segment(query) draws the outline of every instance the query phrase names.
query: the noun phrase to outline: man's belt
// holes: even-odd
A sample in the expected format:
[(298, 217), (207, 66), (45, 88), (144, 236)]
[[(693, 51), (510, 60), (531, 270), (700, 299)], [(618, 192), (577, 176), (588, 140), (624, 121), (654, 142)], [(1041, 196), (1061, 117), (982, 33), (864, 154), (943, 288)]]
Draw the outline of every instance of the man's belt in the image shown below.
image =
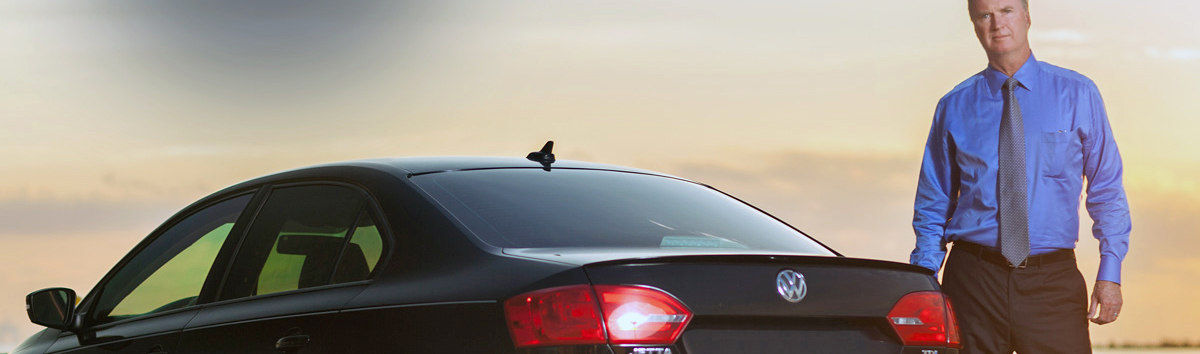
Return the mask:
[(1075, 259), (1075, 255), (1073, 249), (1062, 249), (1043, 254), (1028, 256), (1022, 264), (1016, 266), (1010, 265), (1006, 258), (1002, 255), (1000, 251), (969, 242), (959, 241), (953, 242), (953, 250), (958, 251), (962, 251), (976, 256), (982, 260), (1004, 267), (1020, 268), (1033, 267), (1037, 267), (1056, 262)]

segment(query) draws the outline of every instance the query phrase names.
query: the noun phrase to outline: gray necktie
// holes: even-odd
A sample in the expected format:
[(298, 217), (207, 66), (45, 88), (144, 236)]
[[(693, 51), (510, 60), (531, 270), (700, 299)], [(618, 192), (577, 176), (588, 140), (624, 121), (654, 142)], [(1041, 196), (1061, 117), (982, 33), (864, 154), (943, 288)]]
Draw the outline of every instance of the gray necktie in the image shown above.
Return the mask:
[(1025, 151), (1025, 137), (1021, 112), (1014, 91), (1019, 84), (1017, 80), (1010, 78), (1004, 84), (1003, 90), (1005, 104), (1000, 128), (999, 151), (999, 168), (998, 172), (999, 184), (999, 222), (1001, 253), (1013, 265), (1020, 265), (1027, 257), (1029, 252), (1027, 186)]

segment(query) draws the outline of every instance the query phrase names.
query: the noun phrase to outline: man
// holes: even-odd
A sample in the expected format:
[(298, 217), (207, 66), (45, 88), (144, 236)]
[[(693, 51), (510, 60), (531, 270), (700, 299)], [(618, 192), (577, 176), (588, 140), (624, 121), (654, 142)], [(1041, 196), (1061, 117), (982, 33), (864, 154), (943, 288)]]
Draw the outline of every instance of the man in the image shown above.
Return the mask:
[[(1087, 320), (1103, 325), (1116, 319), (1121, 309), (1120, 268), (1127, 249), (1131, 224), (1122, 181), (1122, 165), (1103, 104), (1095, 84), (1083, 75), (1035, 60), (1027, 40), (1031, 22), (1027, 0), (968, 0), (968, 9), (978, 38), (988, 57), (989, 67), (958, 85), (939, 101), (924, 154), (915, 204), (914, 223), (916, 243), (910, 262), (937, 271), (946, 258), (943, 288), (958, 316), (965, 353), (1091, 353)], [(1073, 248), (1078, 240), (1078, 209), (1085, 176), (1087, 209), (1094, 222), (1092, 233), (1099, 240), (1101, 258), (1099, 270), (1089, 304), (1085, 282), (1076, 265)], [(945, 253), (949, 242), (953, 244), (948, 258)]]

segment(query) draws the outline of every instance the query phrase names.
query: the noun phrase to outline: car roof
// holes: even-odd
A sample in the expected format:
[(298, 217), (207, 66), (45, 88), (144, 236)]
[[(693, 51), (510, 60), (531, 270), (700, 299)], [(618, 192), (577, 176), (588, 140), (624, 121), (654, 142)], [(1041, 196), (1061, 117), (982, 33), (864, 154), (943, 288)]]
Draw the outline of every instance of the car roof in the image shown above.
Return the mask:
[[(412, 157), (378, 158), (330, 163), (300, 168), (292, 171), (330, 167), (355, 167), (372, 169), (402, 175), (418, 175), (441, 172), (471, 170), (518, 168), (544, 168), (543, 164), (525, 158), (507, 157), (448, 156), (439, 157)], [(558, 160), (550, 165), (550, 168), (606, 170), (638, 173), (672, 177), (658, 172), (614, 165), (566, 160)]]
[[(353, 178), (352, 176), (363, 176), (363, 172), (388, 175), (403, 179), (419, 175), (456, 171), (503, 169), (545, 169), (542, 163), (522, 158), (507, 157), (442, 156), (444, 157), (407, 157), (366, 159), (328, 163), (292, 169), (269, 174), (250, 179), (233, 185), (214, 193), (205, 199), (213, 198), (237, 190), (244, 190), (268, 183), (276, 183), (290, 180), (334, 177)], [(614, 165), (566, 160), (559, 160), (551, 164), (551, 169), (577, 169), (624, 172), (659, 176), (683, 180), (685, 179), (657, 172)]]
[[(257, 177), (228, 186), (194, 202), (180, 211), (179, 214), (187, 213), (196, 208), (236, 193), (245, 193), (266, 184), (303, 180), (347, 179), (363, 182), (376, 179), (367, 176), (387, 175), (400, 180), (419, 175), (456, 171), (505, 169), (544, 169), (542, 163), (517, 157), (440, 156), (442, 157), (411, 157), (377, 158), (328, 163), (281, 171)], [(551, 169), (566, 169), (612, 171), (643, 174), (685, 180), (681, 178), (657, 172), (614, 165), (566, 160), (559, 160), (551, 164)], [(367, 184), (377, 187), (381, 184)]]

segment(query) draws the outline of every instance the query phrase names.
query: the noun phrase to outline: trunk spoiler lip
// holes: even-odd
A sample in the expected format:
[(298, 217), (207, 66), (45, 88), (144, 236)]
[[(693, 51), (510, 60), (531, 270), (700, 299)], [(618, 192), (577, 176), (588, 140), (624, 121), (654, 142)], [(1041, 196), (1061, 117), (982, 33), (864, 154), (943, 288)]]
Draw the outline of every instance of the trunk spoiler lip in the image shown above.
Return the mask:
[(844, 266), (891, 269), (921, 273), (932, 276), (936, 274), (933, 271), (924, 267), (904, 263), (882, 260), (842, 257), (817, 256), (779, 255), (679, 255), (648, 258), (617, 259), (586, 264), (585, 267), (595, 267), (629, 265), (659, 264), (668, 263), (686, 263), (719, 262), (757, 264), (769, 263), (784, 266), (791, 265)]
[(705, 263), (776, 264), (782, 266), (843, 266), (888, 269), (919, 273), (936, 277), (936, 272), (924, 267), (892, 261), (860, 258), (852, 258), (839, 255), (829, 255), (758, 251), (750, 250), (740, 252), (728, 250), (675, 250), (603, 248), (505, 248), (500, 252), (507, 256), (545, 261), (588, 268), (612, 266), (660, 264)]

